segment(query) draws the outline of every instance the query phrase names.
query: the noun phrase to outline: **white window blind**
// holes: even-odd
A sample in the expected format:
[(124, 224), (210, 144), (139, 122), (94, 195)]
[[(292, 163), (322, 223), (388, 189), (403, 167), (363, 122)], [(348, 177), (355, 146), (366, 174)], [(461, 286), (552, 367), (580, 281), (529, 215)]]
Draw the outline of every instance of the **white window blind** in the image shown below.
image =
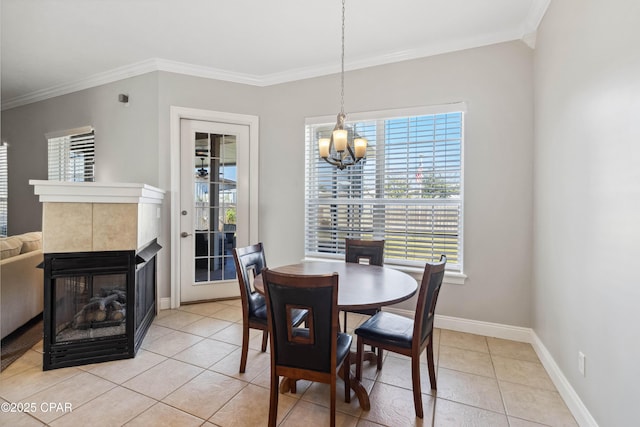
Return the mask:
[(0, 236), (5, 237), (7, 236), (8, 216), (8, 147), (5, 143), (0, 143)]
[(306, 167), (305, 252), (308, 257), (330, 257), (344, 254), (344, 239), (348, 237), (366, 239), (385, 239), (385, 263), (424, 266), (424, 262), (438, 261), (440, 254), (447, 254), (449, 270), (462, 271), (462, 171), (463, 111), (448, 111), (444, 113), (399, 117), (379, 118), (379, 112), (375, 120), (358, 120), (348, 123), (352, 131), (368, 140), (367, 156), (363, 161), (342, 171), (324, 161), (318, 154), (317, 141), (319, 137), (329, 137), (333, 124), (306, 124)]
[(48, 179), (58, 181), (87, 182), (94, 181), (95, 149), (94, 131), (92, 130), (67, 135), (48, 138)]

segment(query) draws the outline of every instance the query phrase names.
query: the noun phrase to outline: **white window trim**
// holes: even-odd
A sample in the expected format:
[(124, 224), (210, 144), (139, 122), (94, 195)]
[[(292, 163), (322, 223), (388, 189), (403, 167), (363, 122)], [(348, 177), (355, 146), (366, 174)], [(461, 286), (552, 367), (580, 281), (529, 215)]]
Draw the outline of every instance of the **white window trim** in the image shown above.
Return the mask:
[(80, 135), (84, 134), (89, 133), (95, 130), (92, 126), (84, 126), (81, 127), (70, 129), (45, 133), (45, 137), (47, 140), (55, 138), (66, 137), (76, 135)]
[[(399, 118), (402, 117), (441, 114), (456, 112), (461, 112), (466, 113), (467, 109), (465, 101), (447, 104), (386, 110), (382, 110), (366, 112), (347, 113), (348, 122), (355, 121), (373, 120)], [(331, 124), (335, 124), (335, 115), (330, 116), (322, 116), (305, 118), (305, 125)]]
[[(364, 112), (348, 113), (348, 121), (361, 121), (368, 120), (389, 119), (400, 117), (442, 114), (457, 112), (467, 113), (467, 104), (463, 101), (446, 104), (405, 108)], [(446, 270), (443, 282), (448, 284), (463, 285), (468, 277), (464, 272), (464, 251), (461, 252), (461, 271)], [(400, 264), (395, 259), (393, 262), (385, 263), (385, 267), (391, 268), (414, 275), (423, 273), (424, 269), (413, 266)], [(305, 118), (305, 126), (314, 125), (330, 124), (335, 122), (335, 116), (318, 116)], [(339, 260), (343, 260), (343, 256), (327, 254), (320, 256), (315, 255), (306, 257), (301, 261), (325, 261), (329, 262)], [(464, 221), (464, 209), (461, 210), (459, 228), (461, 236), (460, 246), (464, 248), (464, 233), (463, 229)], [(464, 155), (462, 155), (461, 160), (460, 180), (464, 183)], [(461, 130), (463, 135), (465, 134), (464, 121)], [(464, 186), (462, 186), (462, 198), (464, 201)]]
[[(259, 182), (259, 117), (256, 116), (199, 109), (186, 107), (170, 106), (169, 132), (170, 142), (170, 192), (175, 195), (180, 193), (180, 119), (209, 121), (245, 125), (249, 126), (250, 166), (255, 173), (251, 173), (248, 185), (250, 194), (249, 241), (258, 241), (259, 233)], [(170, 285), (171, 293), (168, 305), (166, 299), (163, 306), (158, 295), (159, 302), (158, 306), (175, 309), (180, 307), (180, 268), (174, 267), (180, 265), (180, 215), (170, 215), (170, 234), (171, 258)], [(180, 202), (179, 197), (171, 197), (170, 212), (180, 212)]]

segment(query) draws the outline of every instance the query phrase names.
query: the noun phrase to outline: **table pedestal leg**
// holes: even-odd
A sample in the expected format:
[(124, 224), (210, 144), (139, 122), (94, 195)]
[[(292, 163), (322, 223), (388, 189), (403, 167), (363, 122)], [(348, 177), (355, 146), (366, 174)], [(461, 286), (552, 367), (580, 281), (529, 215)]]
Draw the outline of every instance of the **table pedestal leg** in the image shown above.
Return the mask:
[(294, 394), (296, 393), (296, 382), (297, 380), (285, 377), (283, 377), (280, 383), (280, 385), (279, 390), (281, 394), (284, 394), (290, 391)]
[[(365, 351), (363, 355), (363, 362), (365, 361), (372, 365), (377, 365), (377, 362), (378, 358), (376, 353), (372, 351)], [(357, 354), (357, 353), (353, 352), (351, 355), (351, 364), (356, 364), (357, 362), (356, 358)]]
[[(349, 369), (350, 385), (356, 396), (362, 409), (367, 411), (370, 410), (370, 402), (368, 394), (366, 390), (360, 381), (353, 375)], [(338, 373), (339, 377), (344, 380), (344, 372), (341, 368)]]
[[(356, 379), (354, 375), (353, 376), (349, 370), (351, 388), (355, 393), (360, 405), (363, 410), (370, 410), (370, 402), (368, 394), (361, 382)], [(281, 394), (289, 392), (296, 393), (296, 380), (291, 378), (284, 377), (280, 383), (279, 390)], [(339, 377), (344, 380), (344, 374), (341, 368), (338, 373)]]

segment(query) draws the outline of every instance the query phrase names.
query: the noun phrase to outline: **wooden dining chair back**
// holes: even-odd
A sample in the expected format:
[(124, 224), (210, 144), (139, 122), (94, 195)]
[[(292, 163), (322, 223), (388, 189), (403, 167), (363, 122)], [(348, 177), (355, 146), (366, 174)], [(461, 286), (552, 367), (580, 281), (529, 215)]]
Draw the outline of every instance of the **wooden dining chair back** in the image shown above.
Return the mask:
[[(384, 260), (384, 248), (385, 240), (364, 240), (347, 238), (345, 241), (345, 262), (352, 263), (362, 263), (361, 260), (366, 260), (369, 265), (383, 266)], [(372, 316), (381, 310), (379, 307), (374, 309), (350, 310), (343, 312), (343, 332), (347, 331), (347, 312)]]
[[(241, 248), (234, 248), (233, 253), (237, 274), (240, 292), (243, 316), (243, 335), (240, 367), (239, 372), (244, 373), (246, 369), (246, 365), (248, 353), (249, 337), (249, 328), (263, 330), (262, 345), (261, 350), (265, 353), (268, 340), (268, 332), (266, 306), (264, 297), (255, 291), (252, 287), (252, 279), (262, 271), (266, 266), (266, 261), (264, 249), (262, 242), (257, 244)], [(297, 312), (292, 320), (298, 324), (304, 321), (305, 316), (305, 312)]]
[[(434, 264), (427, 263), (424, 270), (416, 304), (415, 314), (413, 319), (382, 311), (370, 318), (354, 331), (357, 336), (357, 355), (356, 378), (361, 379), (364, 345), (366, 344), (410, 357), (412, 368), (412, 379), (415, 411), (418, 418), (423, 418), (423, 408), (421, 394), (420, 371), (420, 355), (426, 347), (428, 370), (432, 390), (437, 388), (435, 373), (432, 336), (433, 332), (435, 309), (445, 272), (446, 256), (442, 255), (439, 262)], [(382, 366), (380, 359), (377, 366), (379, 371)]]
[(385, 240), (364, 240), (347, 238), (345, 241), (345, 261), (353, 263), (361, 263), (361, 260), (365, 260), (371, 265), (383, 266), (384, 260), (384, 248)]
[[(276, 426), (279, 384), (279, 376), (294, 380), (302, 379), (330, 384), (331, 394), (330, 425), (335, 426), (336, 394), (336, 372), (342, 365), (345, 382), (345, 400), (350, 402), (349, 359), (351, 336), (339, 332), (339, 326), (337, 302), (338, 290), (338, 274), (310, 275), (296, 275), (276, 272), (268, 269), (263, 269), (262, 276), (265, 292), (269, 330), (271, 334), (271, 394), (269, 416), (269, 426)], [(307, 314), (306, 327), (294, 327), (291, 320), (293, 310), (305, 310)]]

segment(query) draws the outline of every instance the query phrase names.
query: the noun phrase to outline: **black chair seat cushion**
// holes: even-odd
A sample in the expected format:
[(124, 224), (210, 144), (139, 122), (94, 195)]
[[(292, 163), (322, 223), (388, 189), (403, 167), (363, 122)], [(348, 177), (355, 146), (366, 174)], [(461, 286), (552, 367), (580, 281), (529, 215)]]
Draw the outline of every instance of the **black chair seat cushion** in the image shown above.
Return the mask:
[[(267, 320), (267, 312), (266, 303), (256, 309), (253, 313), (249, 315), (251, 320), (266, 324)], [(297, 325), (303, 322), (307, 313), (307, 310), (294, 309), (292, 312), (292, 321), (293, 325)]]
[(350, 334), (342, 333), (338, 333), (337, 352), (337, 357), (336, 359), (338, 364), (342, 362), (349, 353), (352, 342), (352, 337)]
[(412, 340), (413, 336), (414, 320), (395, 314), (381, 311), (366, 321), (359, 327), (355, 330), (355, 334), (365, 339), (368, 339), (379, 343), (406, 348), (411, 348)]
[[(342, 333), (338, 333), (337, 341), (336, 354), (336, 361), (339, 365), (345, 358), (350, 351), (350, 349), (352, 342), (352, 337), (350, 334)], [(309, 328), (295, 328), (293, 331), (294, 336), (309, 338)]]
[(267, 312), (266, 305), (257, 308), (254, 312), (249, 314), (249, 317), (251, 321), (255, 321), (264, 324), (266, 327), (267, 321)]
[[(249, 301), (249, 317), (264, 317), (266, 320), (266, 305), (265, 307), (266, 302), (264, 297), (256, 292), (254, 292), (248, 295)], [(255, 313), (261, 311), (260, 315)]]

